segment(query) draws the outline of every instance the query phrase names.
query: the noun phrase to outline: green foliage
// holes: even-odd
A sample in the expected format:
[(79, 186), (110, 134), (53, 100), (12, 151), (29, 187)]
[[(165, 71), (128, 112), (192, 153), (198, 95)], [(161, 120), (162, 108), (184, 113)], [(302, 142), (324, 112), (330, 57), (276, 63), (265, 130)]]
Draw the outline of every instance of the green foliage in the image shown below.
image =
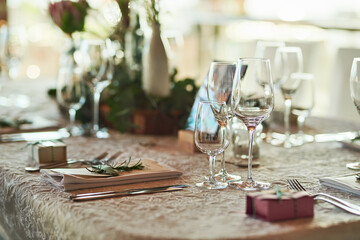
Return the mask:
[(118, 176), (120, 171), (121, 172), (136, 170), (142, 170), (144, 167), (140, 159), (136, 164), (130, 166), (131, 158), (131, 157), (127, 160), (126, 160), (119, 164), (112, 165), (106, 164), (92, 165), (92, 169), (87, 169), (88, 171), (101, 174), (106, 174), (112, 176)]

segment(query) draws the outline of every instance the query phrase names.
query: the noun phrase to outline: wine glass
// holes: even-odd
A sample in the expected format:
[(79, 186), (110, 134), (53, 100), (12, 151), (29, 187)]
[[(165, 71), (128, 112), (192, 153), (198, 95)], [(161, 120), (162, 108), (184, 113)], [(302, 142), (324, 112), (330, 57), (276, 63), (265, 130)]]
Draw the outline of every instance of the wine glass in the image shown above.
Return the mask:
[[(236, 67), (236, 63), (230, 62), (211, 62), (207, 85), (207, 93), (209, 101), (216, 101), (215, 103), (218, 104), (217, 101), (222, 101), (225, 102), (229, 113), (228, 116), (228, 121), (231, 122), (232, 117), (230, 99), (233, 81), (234, 76)], [(226, 151), (222, 152), (221, 167), (220, 172), (214, 176), (224, 182), (229, 181), (239, 180), (242, 178), (239, 176), (230, 174), (226, 171), (225, 160), (225, 152)], [(225, 127), (229, 127), (228, 123)]]
[(84, 68), (87, 74), (88, 82), (92, 91), (93, 97), (93, 120), (92, 133), (95, 137), (100, 138), (108, 138), (109, 135), (106, 129), (100, 129), (99, 124), (99, 109), (100, 97), (102, 92), (111, 82), (113, 75), (113, 68), (111, 47), (111, 43), (108, 39), (104, 41), (102, 40), (89, 40), (83, 41), (81, 48), (83, 56), (83, 62)]
[(300, 83), (300, 78), (296, 75), (292, 74), (302, 72), (303, 66), (303, 60), (301, 48), (297, 47), (281, 47), (277, 49), (275, 56), (275, 71), (274, 75), (276, 79), (280, 82), (280, 85), (284, 99), (285, 107), (284, 115), (285, 135), (285, 139), (281, 144), (286, 148), (291, 148), (292, 144), (290, 138), (290, 114), (292, 101), (292, 97), (296, 91)]
[(226, 123), (228, 118), (227, 115), (228, 114), (226, 104), (225, 102), (211, 101), (200, 101), (198, 107), (196, 118), (194, 134), (195, 144), (200, 151), (209, 155), (209, 162), (210, 174), (204, 182), (198, 183), (196, 185), (197, 187), (209, 189), (222, 189), (227, 187), (229, 185), (225, 182), (221, 182), (217, 181), (214, 175), (215, 160), (216, 156), (224, 151), (229, 144), (228, 133), (226, 127)]
[(70, 134), (74, 136), (82, 135), (82, 130), (75, 125), (76, 112), (82, 107), (85, 102), (86, 98), (86, 91), (85, 84), (83, 81), (83, 72), (81, 67), (71, 60), (71, 56), (67, 59), (62, 59), (68, 64), (64, 64), (59, 70), (57, 81), (56, 93), (58, 103), (67, 109), (69, 114), (69, 123), (67, 127), (66, 127)]
[(292, 113), (297, 116), (298, 133), (294, 134), (291, 140), (294, 146), (300, 146), (307, 142), (313, 140), (313, 136), (305, 135), (303, 131), (303, 128), (306, 118), (310, 115), (311, 111), (314, 106), (314, 96), (315, 92), (314, 88), (314, 75), (310, 73), (294, 73), (292, 77), (300, 79), (300, 83), (298, 88), (296, 92), (292, 98)]
[[(360, 57), (359, 59), (358, 57), (353, 59), (350, 75), (350, 91), (351, 97), (358, 112), (360, 115)], [(352, 163), (348, 163), (346, 166), (351, 169), (358, 170), (360, 169), (360, 162), (354, 162)]]
[(231, 106), (233, 114), (245, 124), (248, 130), (249, 136), (248, 172), (246, 180), (229, 182), (229, 186), (246, 191), (256, 191), (270, 188), (271, 184), (270, 183), (255, 181), (252, 177), (253, 141), (256, 127), (264, 120), (269, 117), (274, 107), (274, 92), (269, 59), (257, 58), (240, 58), (238, 61), (234, 79), (231, 100)]

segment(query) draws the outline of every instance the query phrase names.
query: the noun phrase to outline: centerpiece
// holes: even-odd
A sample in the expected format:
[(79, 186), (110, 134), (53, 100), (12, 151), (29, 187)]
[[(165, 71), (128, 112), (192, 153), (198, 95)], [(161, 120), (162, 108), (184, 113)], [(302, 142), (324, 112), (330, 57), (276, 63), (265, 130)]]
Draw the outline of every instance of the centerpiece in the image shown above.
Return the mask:
[[(161, 27), (159, 2), (155, 0), (138, 1), (134, 0), (115, 0), (122, 17), (108, 37), (119, 47), (115, 55), (113, 80), (104, 93), (101, 102), (102, 123), (114, 128), (121, 132), (129, 132), (145, 134), (175, 134), (177, 130), (184, 127), (198, 89), (193, 78), (177, 79), (177, 68), (169, 69), (166, 53), (161, 37)], [(59, 8), (49, 7), (51, 16), (56, 24), (66, 33), (70, 30), (83, 31), (80, 25), (62, 27), (62, 24), (70, 26), (73, 22), (68, 19), (77, 19), (80, 12), (84, 15), (84, 26), (86, 26), (86, 15), (91, 7), (85, 0), (74, 2), (64, 0), (56, 3), (66, 5), (70, 3), (74, 6), (80, 6), (80, 9), (85, 9), (78, 12), (71, 8), (62, 8), (60, 12)], [(87, 120), (88, 110), (85, 105), (79, 112), (78, 117), (83, 122)], [(147, 24), (151, 26), (151, 37), (147, 38), (144, 33), (144, 23), (143, 18), (148, 18)]]

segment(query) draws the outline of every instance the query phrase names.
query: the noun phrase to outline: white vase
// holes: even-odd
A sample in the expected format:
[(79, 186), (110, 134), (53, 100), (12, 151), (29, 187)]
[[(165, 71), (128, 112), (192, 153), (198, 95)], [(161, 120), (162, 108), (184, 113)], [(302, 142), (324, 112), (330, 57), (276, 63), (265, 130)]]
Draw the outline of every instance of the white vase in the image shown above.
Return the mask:
[(164, 46), (161, 37), (160, 29), (160, 25), (154, 23), (152, 26), (152, 34), (150, 39), (144, 49), (143, 60), (143, 69), (142, 82), (144, 91), (148, 94), (154, 96), (165, 97), (170, 95), (170, 85), (168, 65), (168, 60)]

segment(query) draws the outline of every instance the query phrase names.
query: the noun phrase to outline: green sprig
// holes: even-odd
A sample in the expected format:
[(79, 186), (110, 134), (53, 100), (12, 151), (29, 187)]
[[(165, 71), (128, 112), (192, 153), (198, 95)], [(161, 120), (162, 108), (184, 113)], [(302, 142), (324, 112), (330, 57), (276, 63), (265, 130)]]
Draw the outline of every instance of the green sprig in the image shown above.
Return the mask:
[(110, 175), (111, 176), (118, 176), (120, 172), (123, 172), (135, 170), (141, 170), (145, 167), (144, 166), (141, 161), (141, 159), (135, 164), (131, 166), (130, 167), (131, 158), (131, 156), (129, 159), (122, 162), (123, 163), (113, 165), (107, 164), (92, 165), (92, 169), (85, 168), (89, 171), (94, 173)]

